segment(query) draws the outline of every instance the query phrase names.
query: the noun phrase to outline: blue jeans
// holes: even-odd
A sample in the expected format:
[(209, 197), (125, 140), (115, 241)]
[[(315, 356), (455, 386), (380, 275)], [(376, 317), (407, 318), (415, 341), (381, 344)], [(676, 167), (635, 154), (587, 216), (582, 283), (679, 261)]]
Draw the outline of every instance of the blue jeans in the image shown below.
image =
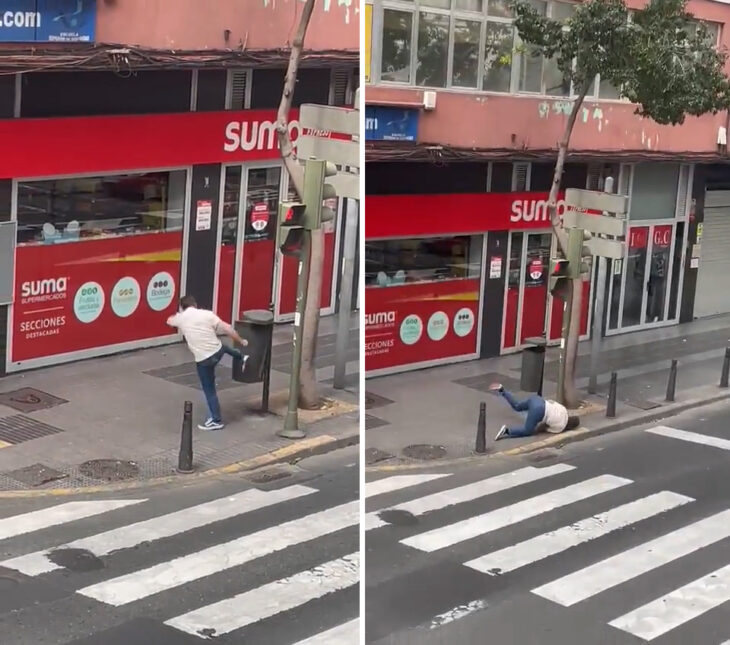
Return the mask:
[(242, 354), (237, 350), (223, 344), (220, 350), (207, 359), (196, 363), (196, 368), (206, 401), (209, 413), (209, 418), (218, 423), (222, 422), (220, 406), (216, 389), (215, 376), (215, 369), (218, 364), (225, 354), (227, 354), (235, 358), (242, 359)]
[(532, 435), (539, 423), (543, 421), (546, 409), (544, 399), (536, 394), (531, 395), (526, 399), (522, 401), (517, 401), (512, 394), (505, 390), (501, 393), (515, 412), (527, 412), (526, 420), (522, 427), (508, 428), (507, 432), (509, 436), (516, 437), (522, 437)]

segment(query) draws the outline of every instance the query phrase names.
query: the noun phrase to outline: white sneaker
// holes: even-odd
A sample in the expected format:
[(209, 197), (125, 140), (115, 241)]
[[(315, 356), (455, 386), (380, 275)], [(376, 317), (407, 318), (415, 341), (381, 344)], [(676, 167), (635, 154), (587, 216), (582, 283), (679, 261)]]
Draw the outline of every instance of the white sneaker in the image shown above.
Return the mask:
[(503, 425), (498, 432), (495, 437), (495, 441), (497, 441), (507, 436), (508, 430), (507, 426)]
[(220, 430), (225, 427), (223, 423), (217, 422), (211, 419), (207, 419), (205, 422), (198, 425), (199, 430), (209, 431)]

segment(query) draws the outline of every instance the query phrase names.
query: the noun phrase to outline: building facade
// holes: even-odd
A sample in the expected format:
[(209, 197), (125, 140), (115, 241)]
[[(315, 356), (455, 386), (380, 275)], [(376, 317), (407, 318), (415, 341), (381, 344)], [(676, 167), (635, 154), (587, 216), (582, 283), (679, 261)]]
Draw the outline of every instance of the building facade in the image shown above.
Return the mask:
[[(0, 0), (0, 135), (5, 153), (0, 161), (0, 270), (0, 355), (0, 374), (180, 340), (164, 323), (185, 292), (227, 320), (239, 318), (244, 310), (274, 307), (277, 322), (292, 319), (295, 305), (297, 263), (279, 253), (276, 238), (278, 203), (292, 191), (279, 154), (274, 127), (291, 41), (302, 9), (296, 0), (208, 3), (191, 0), (72, 0)], [(352, 105), (359, 78), (359, 8), (356, 1), (315, 4), (290, 117), (292, 139), (299, 137), (298, 108), (302, 103)], [(338, 218), (327, 230), (322, 312), (335, 311), (345, 204), (338, 204)]]
[[(506, 2), (499, 0), (375, 0), (366, 6), (366, 353), (366, 369), (369, 376), (512, 352), (524, 347), (527, 339), (545, 334), (554, 343), (560, 338), (563, 311), (548, 293), (548, 260), (555, 251), (545, 209), (558, 145), (571, 109), (572, 91), (553, 62), (524, 54)], [(680, 127), (662, 126), (634, 115), (635, 107), (621, 98), (614, 87), (597, 77), (574, 130), (561, 188), (604, 189), (606, 177), (614, 178), (614, 189), (629, 197), (630, 210), (625, 258), (609, 263), (604, 334), (611, 335), (688, 321), (698, 317), (730, 312), (730, 294), (717, 281), (730, 270), (730, 197), (727, 166), (728, 113), (689, 119)], [(689, 10), (704, 23), (719, 48), (730, 44), (729, 5), (707, 0), (691, 0)], [(596, 273), (584, 281), (583, 336), (590, 334)], [(532, 4), (555, 19), (570, 17), (575, 4), (537, 0)]]

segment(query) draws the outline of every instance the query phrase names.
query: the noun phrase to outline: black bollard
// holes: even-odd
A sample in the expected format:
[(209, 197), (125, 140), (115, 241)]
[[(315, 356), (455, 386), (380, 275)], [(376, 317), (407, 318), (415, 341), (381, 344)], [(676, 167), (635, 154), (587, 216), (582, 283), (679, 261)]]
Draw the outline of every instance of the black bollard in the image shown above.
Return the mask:
[(606, 411), (606, 418), (615, 418), (616, 416), (617, 381), (617, 373), (612, 371), (610, 380), (608, 397)]
[(189, 401), (185, 401), (182, 428), (181, 441), (177, 471), (181, 473), (189, 473), (193, 472), (193, 451), (192, 428), (192, 416), (193, 404)]
[(675, 400), (676, 387), (677, 371), (677, 360), (673, 358), (671, 365), (669, 377), (667, 386), (666, 401), (669, 402), (674, 402)]
[(481, 401), (479, 411), (479, 417), (478, 421), (475, 452), (483, 455), (486, 451), (486, 404)]
[(729, 388), (730, 366), (730, 346), (725, 351), (724, 361), (723, 363), (720, 384), (721, 388)]

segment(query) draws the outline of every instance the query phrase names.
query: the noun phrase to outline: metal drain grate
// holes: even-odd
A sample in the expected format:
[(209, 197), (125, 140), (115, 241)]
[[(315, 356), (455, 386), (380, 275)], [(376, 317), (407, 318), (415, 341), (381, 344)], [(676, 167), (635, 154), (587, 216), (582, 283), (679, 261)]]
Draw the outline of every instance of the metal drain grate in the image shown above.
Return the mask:
[(377, 428), (386, 426), (391, 424), (389, 422), (379, 418), (372, 415), (366, 414), (365, 417), (365, 430), (372, 430)]
[(373, 409), (385, 406), (394, 403), (394, 401), (386, 397), (367, 391), (365, 393), (365, 409), (368, 410)]
[(24, 413), (32, 412), (51, 408), (68, 402), (67, 400), (57, 397), (45, 392), (32, 388), (22, 388), (17, 390), (0, 393), (0, 405), (14, 409)]
[(63, 432), (62, 429), (49, 425), (35, 419), (21, 415), (12, 415), (14, 416), (0, 418), (0, 441), (12, 444), (18, 444), (27, 441)]

